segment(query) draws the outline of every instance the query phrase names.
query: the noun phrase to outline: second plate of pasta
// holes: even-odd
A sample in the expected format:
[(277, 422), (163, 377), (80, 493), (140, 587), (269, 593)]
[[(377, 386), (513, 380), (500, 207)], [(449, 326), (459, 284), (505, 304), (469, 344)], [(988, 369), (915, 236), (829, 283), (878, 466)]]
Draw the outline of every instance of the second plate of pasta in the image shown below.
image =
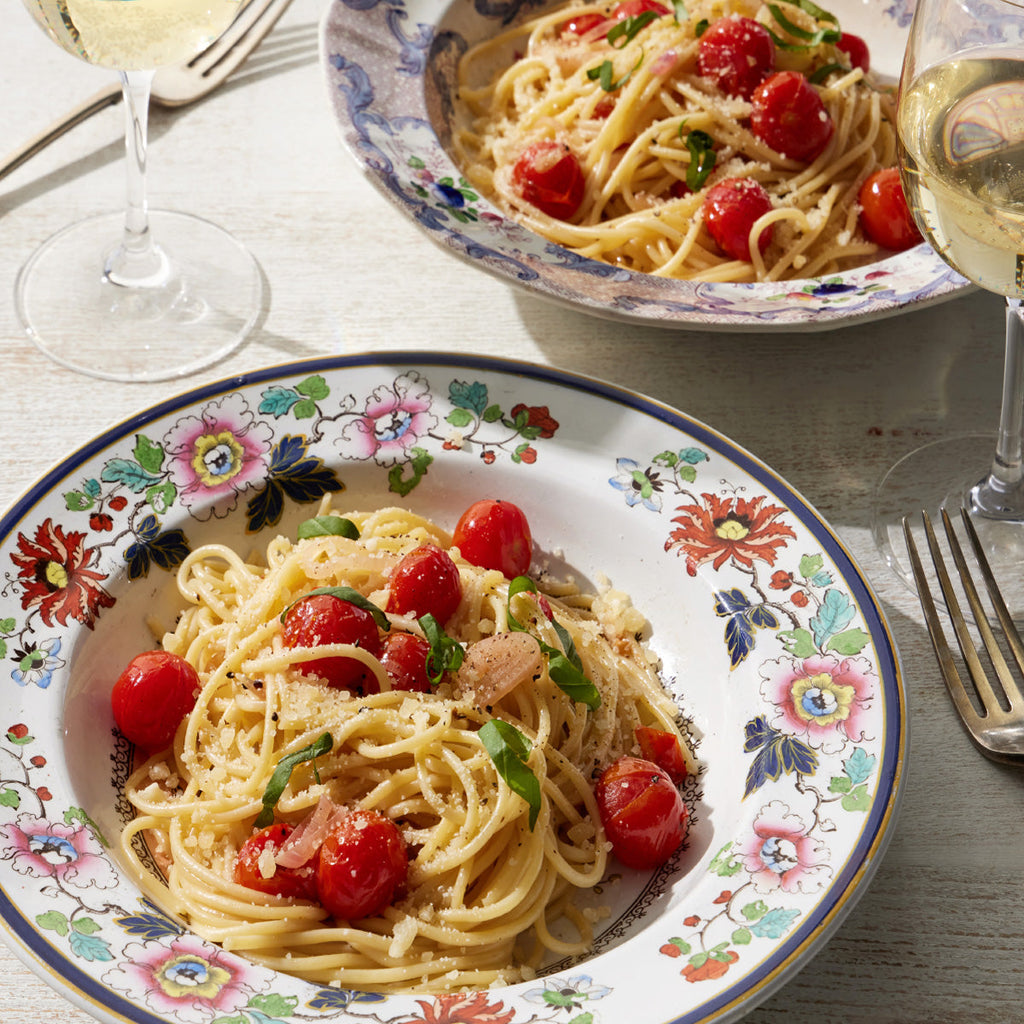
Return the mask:
[[(377, 187), (433, 239), (477, 267), (545, 297), (600, 316), (658, 325), (740, 330), (815, 330), (896, 313), (958, 294), (967, 284), (926, 246), (864, 229), (860, 212), (863, 185), (895, 167), (894, 93), (911, 6), (838, 0), (828, 10), (802, 0), (767, 5), (755, 0), (670, 5), (667, 0), (556, 4), (450, 4), (445, 0), (412, 0), (397, 5), (334, 0), (323, 19), (321, 50), (331, 100), (347, 146)], [(866, 41), (871, 52), (850, 58), (850, 39)], [(736, 53), (754, 34), (753, 52)]]

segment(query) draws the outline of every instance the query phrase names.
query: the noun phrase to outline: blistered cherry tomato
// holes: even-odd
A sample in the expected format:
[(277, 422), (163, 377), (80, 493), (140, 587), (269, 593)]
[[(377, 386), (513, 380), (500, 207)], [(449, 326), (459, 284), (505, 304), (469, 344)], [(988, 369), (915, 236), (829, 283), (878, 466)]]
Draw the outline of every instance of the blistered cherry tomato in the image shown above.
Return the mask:
[(287, 868), (277, 865), (273, 874), (266, 878), (260, 868), (260, 862), (265, 850), (270, 849), (269, 857), (276, 854), (294, 829), (292, 825), (285, 823), (276, 823), (255, 833), (244, 842), (238, 853), (233, 872), (235, 882), (263, 893), (285, 897), (317, 900), (315, 871), (312, 863), (296, 868)]
[(430, 643), (423, 638), (413, 634), (392, 630), (385, 638), (380, 660), (391, 681), (392, 689), (419, 692), (430, 692), (432, 688), (427, 672), (427, 659), (430, 653)]
[(389, 594), (386, 611), (400, 615), (415, 614), (419, 616), (431, 613), (442, 626), (458, 608), (462, 593), (461, 581), (458, 569), (448, 553), (435, 545), (424, 545), (403, 556), (391, 577)]
[(169, 746), (181, 721), (193, 709), (201, 684), (198, 675), (190, 663), (175, 654), (155, 650), (136, 655), (114, 683), (111, 695), (112, 711), (117, 727), (128, 740), (148, 752), (156, 752)]
[(866, 73), (870, 68), (870, 57), (868, 45), (863, 38), (852, 33), (842, 32), (836, 44), (837, 48), (848, 56), (852, 67), (859, 68)]
[[(703, 217), (711, 237), (722, 251), (734, 259), (750, 261), (749, 236), (755, 222), (772, 208), (770, 197), (761, 184), (748, 178), (728, 178), (709, 188), (702, 205)], [(768, 226), (761, 233), (758, 239), (759, 250), (763, 253), (770, 243), (772, 236), (772, 227)]]
[(525, 513), (513, 503), (498, 499), (482, 499), (469, 507), (460, 518), (453, 533), (453, 543), (467, 561), (482, 568), (499, 570), (509, 579), (527, 573), (532, 559), (532, 535)]
[[(283, 628), (283, 640), (286, 647), (315, 647), (320, 645), (339, 643), (357, 645), (375, 656), (380, 654), (380, 641), (376, 622), (368, 610), (329, 594), (316, 594), (300, 599), (287, 612)], [(295, 666), (302, 674), (319, 676), (334, 688), (355, 689), (361, 686), (366, 690), (376, 692), (376, 680), (360, 659), (341, 656), (334, 656), (305, 661)]]
[(752, 19), (736, 15), (719, 18), (700, 37), (698, 53), (698, 74), (713, 80), (724, 93), (749, 100), (754, 89), (775, 67), (775, 47), (771, 36), (765, 27)]
[(577, 157), (567, 145), (551, 140), (545, 140), (530, 144), (516, 160), (511, 173), (511, 184), (518, 194), (547, 215), (557, 219), (568, 220), (575, 214), (583, 200), (585, 189), (585, 177)]
[(834, 124), (824, 105), (818, 92), (805, 76), (795, 71), (781, 71), (770, 76), (757, 86), (751, 97), (750, 127), (754, 134), (778, 153), (788, 158), (809, 163), (822, 153), (834, 133)]
[(617, 858), (626, 866), (649, 871), (666, 862), (681, 844), (687, 832), (688, 812), (679, 792), (663, 770), (652, 762), (624, 755), (605, 770), (595, 786), (595, 794), (604, 828)]
[(902, 186), (898, 169), (887, 168), (874, 172), (862, 185), (858, 197), (861, 208), (860, 219), (861, 226), (870, 240), (885, 248), (898, 251), (911, 247), (922, 241), (922, 236), (911, 214)]
[(316, 867), (316, 883), (319, 902), (333, 917), (344, 920), (354, 920), (377, 915), (406, 893), (408, 857), (404, 840), (395, 823), (377, 811), (359, 809), (340, 817), (331, 827), (319, 851)]
[(688, 767), (678, 738), (674, 733), (647, 726), (642, 726), (635, 729), (635, 735), (644, 759), (652, 762), (668, 774), (671, 781), (677, 785), (684, 781), (688, 774)]

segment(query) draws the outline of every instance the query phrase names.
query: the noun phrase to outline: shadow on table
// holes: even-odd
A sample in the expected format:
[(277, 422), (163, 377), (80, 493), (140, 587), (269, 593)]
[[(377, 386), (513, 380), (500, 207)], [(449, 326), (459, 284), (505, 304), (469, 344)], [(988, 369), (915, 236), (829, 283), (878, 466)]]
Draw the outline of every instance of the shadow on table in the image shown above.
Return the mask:
[[(170, 131), (178, 119), (187, 115), (188, 111), (214, 97), (252, 85), (256, 81), (273, 77), (316, 63), (318, 59), (318, 25), (313, 23), (277, 27), (231, 78), (216, 90), (194, 104), (176, 109), (166, 109), (153, 104), (149, 118), (148, 133), (150, 145)], [(124, 139), (119, 135), (116, 140), (80, 158), (6, 193), (0, 192), (0, 216), (95, 170), (124, 159)], [(116, 123), (121, 126), (120, 113)]]

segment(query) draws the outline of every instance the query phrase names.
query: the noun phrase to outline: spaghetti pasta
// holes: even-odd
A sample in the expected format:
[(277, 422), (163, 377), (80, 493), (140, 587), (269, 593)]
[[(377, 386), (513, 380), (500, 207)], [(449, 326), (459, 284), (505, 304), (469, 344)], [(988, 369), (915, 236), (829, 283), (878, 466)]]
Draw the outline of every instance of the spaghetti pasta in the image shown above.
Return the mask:
[[(511, 217), (551, 241), (590, 258), (652, 275), (712, 282), (764, 281), (819, 276), (873, 261), (880, 251), (858, 224), (859, 189), (872, 173), (895, 164), (894, 92), (848, 59), (835, 45), (840, 31), (831, 16), (807, 2), (762, 3), (758, 0), (687, 0), (685, 7), (626, 19), (627, 32), (608, 32), (617, 8), (608, 2), (562, 5), (470, 48), (460, 60), (453, 149), (466, 177)], [(751, 99), (725, 93), (713, 79), (698, 73), (701, 33), (718, 20), (735, 14), (768, 27), (775, 41), (775, 68), (809, 76), (834, 129), (822, 151), (807, 162), (778, 153), (751, 125)], [(515, 166), (530, 147), (555, 142), (577, 157), (582, 173), (582, 196), (575, 213), (552, 215), (528, 199)], [(755, 180), (767, 191), (771, 206), (745, 233), (749, 260), (726, 255), (709, 234), (704, 200), (714, 184), (737, 178)], [(711, 173), (694, 179), (691, 170), (705, 162), (713, 154)], [(769, 228), (772, 240), (763, 253), (758, 243)], [(588, 15), (609, 19), (588, 28)]]
[[(178, 587), (188, 606), (162, 647), (189, 660), (203, 683), (195, 708), (181, 724), (171, 748), (138, 767), (125, 787), (137, 814), (122, 833), (122, 849), (146, 890), (199, 934), (270, 967), (320, 983), (377, 991), (479, 988), (529, 977), (544, 955), (578, 954), (591, 943), (591, 921), (572, 906), (573, 891), (594, 886), (606, 872), (609, 850), (591, 785), (595, 770), (636, 749), (636, 728), (647, 725), (676, 735), (692, 768), (692, 756), (678, 729), (678, 709), (663, 689), (651, 657), (638, 639), (645, 621), (624, 595), (610, 589), (588, 597), (571, 584), (544, 582), (544, 600), (529, 590), (509, 598), (510, 583), (499, 571), (479, 568), (462, 559), (445, 529), (406, 510), (389, 508), (347, 515), (359, 537), (330, 534), (297, 541), (276, 537), (258, 564), (219, 544), (196, 549), (179, 568)], [(431, 693), (394, 690), (378, 658), (362, 648), (339, 645), (314, 650), (361, 659), (381, 690), (360, 696), (300, 672), (314, 651), (282, 645), (281, 615), (298, 599), (316, 588), (345, 586), (384, 608), (393, 571), (403, 556), (426, 543), (448, 551), (458, 568), (463, 596), (444, 630), (467, 650), (503, 631), (510, 610), (543, 643), (560, 648), (566, 632), (601, 700), (595, 711), (573, 699), (552, 680), (547, 661), (533, 680), (485, 704), (464, 669), (448, 674)], [(296, 823), (308, 818), (325, 795), (338, 806), (380, 811), (399, 826), (410, 853), (407, 894), (378, 914), (359, 921), (335, 921), (315, 902), (260, 893), (234, 881), (233, 865), (252, 828), (276, 765), (330, 733), (330, 753), (296, 764), (276, 804), (277, 820)], [(533, 828), (530, 807), (507, 783), (481, 741), (480, 728), (496, 718), (515, 727), (531, 746), (527, 763), (540, 784)], [(422, 633), (422, 621), (390, 613), (390, 628)], [(144, 866), (148, 848), (166, 875), (166, 889)], [(533, 933), (530, 949), (520, 944), (525, 933)]]

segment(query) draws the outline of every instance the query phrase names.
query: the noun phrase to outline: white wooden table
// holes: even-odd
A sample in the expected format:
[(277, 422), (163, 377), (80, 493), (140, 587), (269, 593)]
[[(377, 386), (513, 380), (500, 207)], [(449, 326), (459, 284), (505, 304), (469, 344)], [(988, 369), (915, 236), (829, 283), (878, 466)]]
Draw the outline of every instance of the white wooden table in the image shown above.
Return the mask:
[[(250, 342), (229, 360), (185, 382), (145, 385), (99, 384), (50, 364), (21, 333), (10, 296), (18, 265), (49, 234), (82, 215), (121, 205), (122, 108), (107, 109), (0, 184), (0, 508), (5, 506), (75, 445), (145, 406), (203, 380), (307, 355), (433, 347), (505, 355), (564, 367), (635, 389), (705, 420), (771, 465), (821, 511), (872, 581), (885, 606), (903, 661), (910, 713), (911, 749), (903, 809), (877, 877), (831, 940), (803, 971), (749, 1015), (750, 1024), (931, 1024), (959, 1021), (1004, 1024), (1024, 1018), (1024, 774), (990, 764), (977, 754), (956, 722), (937, 672), (916, 598), (891, 574), (873, 547), (869, 519), (871, 492), (882, 472), (906, 450), (933, 436), (995, 426), (1002, 358), (1000, 301), (979, 293), (895, 319), (822, 333), (741, 335), (635, 327), (592, 318), (518, 293), (436, 248), (364, 181), (340, 143), (318, 66), (317, 29), (325, 0), (297, 0), (271, 37), (231, 83), (199, 105), (171, 114), (155, 109), (151, 121), (150, 180), (152, 204), (189, 209), (227, 226), (254, 251), (267, 278), (266, 312)], [(72, 60), (47, 41), (16, 2), (4, 14), (4, 58), (0, 65), (0, 150), (11, 149), (107, 80), (107, 74)], [(90, 1018), (37, 979), (0, 940), (0, 1019), (6, 1024), (85, 1024)]]

